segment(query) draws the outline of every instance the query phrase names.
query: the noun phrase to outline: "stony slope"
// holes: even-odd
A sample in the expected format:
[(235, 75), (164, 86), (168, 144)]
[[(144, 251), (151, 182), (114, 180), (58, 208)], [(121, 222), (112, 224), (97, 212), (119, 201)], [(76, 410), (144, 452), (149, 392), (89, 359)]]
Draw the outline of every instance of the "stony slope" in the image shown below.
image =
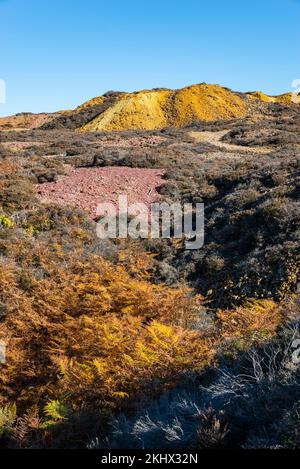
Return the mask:
[(244, 101), (240, 96), (225, 88), (215, 85), (200, 84), (174, 91), (162, 89), (156, 90), (146, 90), (135, 93), (122, 95), (114, 104), (101, 114), (82, 127), (81, 131), (110, 131), (133, 130), (151, 130), (160, 129), (168, 126), (181, 127), (191, 124), (196, 121), (211, 121), (242, 117), (246, 114), (246, 109)]

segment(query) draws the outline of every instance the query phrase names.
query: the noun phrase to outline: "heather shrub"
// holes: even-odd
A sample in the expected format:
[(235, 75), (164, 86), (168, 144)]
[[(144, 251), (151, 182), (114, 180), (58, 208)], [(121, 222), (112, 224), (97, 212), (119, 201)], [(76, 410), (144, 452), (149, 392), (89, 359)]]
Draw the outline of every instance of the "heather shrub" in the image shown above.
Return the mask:
[(0, 206), (4, 210), (8, 212), (12, 212), (32, 207), (34, 202), (33, 193), (33, 188), (31, 183), (26, 179), (20, 177), (16, 179), (10, 177), (8, 178), (0, 178)]

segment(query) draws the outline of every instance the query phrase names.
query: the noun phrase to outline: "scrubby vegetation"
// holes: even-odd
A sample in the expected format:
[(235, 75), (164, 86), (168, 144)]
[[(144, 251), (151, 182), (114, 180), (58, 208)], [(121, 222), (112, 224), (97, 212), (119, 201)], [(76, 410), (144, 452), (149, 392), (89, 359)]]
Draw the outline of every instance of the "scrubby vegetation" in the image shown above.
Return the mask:
[(298, 415), (300, 382), (299, 367), (291, 364), (291, 345), (294, 339), (299, 333), (299, 322), (290, 318), (280, 330), (277, 337), (261, 345), (252, 346), (246, 351), (241, 352), (235, 360), (223, 359), (220, 366), (211, 370), (208, 382), (203, 379), (199, 382), (196, 376), (193, 381), (169, 391), (147, 405), (146, 409), (141, 406), (132, 417), (122, 413), (112, 424), (112, 432), (108, 442), (100, 435), (90, 441), (89, 447), (94, 448), (144, 448), (215, 449), (235, 448), (260, 449), (299, 448), (299, 419)]
[[(135, 131), (116, 133), (102, 132), (82, 133), (75, 131), (120, 98), (119, 93), (109, 93), (103, 100), (96, 99), (73, 112), (58, 115), (39, 129), (1, 132), (0, 165), (0, 339), (6, 342), (6, 364), (0, 365), (0, 442), (2, 447), (27, 448), (66, 447), (226, 448), (299, 447), (299, 366), (292, 362), (293, 342), (299, 335), (299, 301), (297, 297), (300, 263), (300, 190), (299, 123), (298, 108), (253, 100), (253, 114), (239, 119), (214, 122), (199, 122), (182, 129), (165, 129), (152, 132)], [(162, 199), (183, 202), (204, 202), (206, 207), (205, 247), (198, 251), (186, 251), (181, 243), (168, 240), (102, 241), (96, 237), (94, 224), (84, 212), (74, 208), (41, 203), (36, 197), (35, 185), (54, 181), (72, 166), (121, 166), (165, 169), (167, 184), (160, 189)], [(223, 130), (220, 142), (214, 136)]]

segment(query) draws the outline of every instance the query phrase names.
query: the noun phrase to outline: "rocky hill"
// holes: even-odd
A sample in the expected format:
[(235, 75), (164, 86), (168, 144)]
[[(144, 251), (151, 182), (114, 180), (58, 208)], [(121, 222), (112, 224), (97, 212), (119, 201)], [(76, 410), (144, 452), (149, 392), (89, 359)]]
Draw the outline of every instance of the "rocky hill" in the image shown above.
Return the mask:
[(121, 131), (134, 130), (158, 130), (170, 127), (181, 128), (191, 125), (200, 121), (209, 122), (248, 117), (252, 117), (258, 119), (264, 116), (270, 104), (278, 104), (294, 106), (291, 92), (278, 96), (270, 96), (258, 91), (246, 93), (238, 93), (221, 86), (202, 83), (176, 90), (166, 89), (158, 89), (146, 90), (130, 93), (110, 91), (101, 96), (93, 98), (80, 105), (75, 110), (62, 111), (52, 114), (40, 114), (24, 113), (9, 117), (0, 118), (0, 128), (7, 130), (11, 129), (22, 130), (40, 128), (44, 130), (59, 129), (77, 129), (83, 132)]
[(174, 91), (165, 89), (148, 91), (148, 90), (122, 95), (113, 106), (109, 107), (106, 111), (98, 116), (82, 128), (83, 131), (114, 131), (134, 129), (143, 130), (153, 130), (171, 126), (178, 127), (182, 127), (199, 120), (210, 121), (239, 117), (244, 116), (246, 111), (244, 100), (236, 94), (226, 89), (216, 85), (212, 85), (200, 84)]

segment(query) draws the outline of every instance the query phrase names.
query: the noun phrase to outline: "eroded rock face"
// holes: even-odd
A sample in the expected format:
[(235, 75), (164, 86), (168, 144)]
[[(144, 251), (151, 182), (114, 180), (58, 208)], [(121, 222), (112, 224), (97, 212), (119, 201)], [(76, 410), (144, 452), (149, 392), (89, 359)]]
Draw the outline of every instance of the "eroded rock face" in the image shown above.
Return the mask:
[(165, 182), (163, 178), (164, 174), (164, 170), (118, 167), (108, 167), (104, 168), (80, 168), (71, 170), (68, 175), (58, 177), (57, 182), (47, 183), (37, 186), (37, 193), (40, 199), (46, 202), (53, 202), (63, 206), (67, 205), (87, 211), (92, 219), (96, 218), (97, 206), (102, 202), (112, 203), (117, 206), (119, 195), (126, 195), (128, 199), (128, 204), (137, 203), (142, 203), (148, 206), (159, 199), (158, 188), (162, 186)]

